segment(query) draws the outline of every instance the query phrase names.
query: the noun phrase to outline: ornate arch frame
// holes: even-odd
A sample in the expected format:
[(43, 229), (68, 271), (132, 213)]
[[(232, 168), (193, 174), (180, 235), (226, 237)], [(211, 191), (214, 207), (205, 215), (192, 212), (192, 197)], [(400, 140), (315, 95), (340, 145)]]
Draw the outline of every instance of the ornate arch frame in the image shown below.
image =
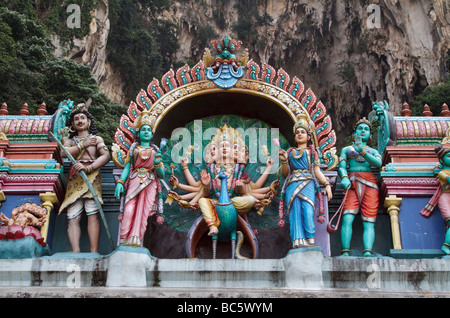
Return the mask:
[(251, 59), (245, 64), (240, 63), (241, 77), (236, 79), (235, 83), (230, 86), (225, 86), (207, 77), (212, 73), (209, 50), (205, 49), (204, 59), (191, 68), (187, 64), (176, 71), (171, 69), (159, 80), (154, 78), (145, 91), (142, 88), (136, 97), (136, 101), (131, 101), (126, 114), (122, 115), (119, 127), (116, 131), (112, 151), (113, 160), (118, 168), (123, 168), (124, 158), (134, 139), (135, 132), (132, 124), (142, 110), (149, 110), (153, 119), (153, 127), (156, 131), (164, 118), (171, 112), (177, 110), (177, 106), (192, 98), (207, 94), (230, 93), (240, 93), (263, 98), (269, 101), (275, 105), (292, 120), (291, 124), (292, 128), (300, 114), (306, 114), (314, 124), (313, 140), (318, 152), (322, 164), (326, 165), (325, 170), (332, 170), (337, 166), (338, 160), (335, 147), (336, 135), (332, 127), (331, 119), (321, 101), (316, 102), (317, 98), (311, 88), (305, 89), (303, 82), (295, 76), (291, 81), (288, 73), (281, 68), (277, 71), (271, 66), (265, 63), (261, 67)]

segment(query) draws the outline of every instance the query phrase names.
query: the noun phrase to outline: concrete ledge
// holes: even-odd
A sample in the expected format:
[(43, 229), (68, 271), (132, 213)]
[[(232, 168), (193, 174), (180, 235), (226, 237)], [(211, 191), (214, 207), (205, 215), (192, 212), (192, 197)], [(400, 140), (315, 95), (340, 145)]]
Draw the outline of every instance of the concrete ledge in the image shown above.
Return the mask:
[(51, 287), (60, 286), (62, 287), (75, 286), (85, 287), (90, 286), (104, 286), (106, 278), (108, 266), (108, 259), (98, 254), (86, 253), (58, 253), (51, 256), (47, 256), (39, 258), (17, 259), (0, 259), (0, 286), (47, 286)]
[[(144, 248), (119, 248), (114, 252), (105, 256), (88, 253), (60, 253), (50, 256), (26, 259), (0, 259), (0, 290), (10, 290), (14, 294), (14, 288), (31, 287), (35, 286), (58, 294), (64, 287), (72, 293), (80, 292), (88, 294), (95, 291), (102, 298), (109, 291), (125, 291), (130, 287), (133, 293), (137, 293), (136, 288), (142, 288), (156, 294), (159, 289), (161, 297), (166, 293), (181, 293), (189, 295), (203, 289), (227, 291), (232, 295), (236, 289), (247, 290), (249, 295), (263, 295), (270, 290), (278, 291), (281, 298), (287, 292), (300, 295), (302, 291), (315, 291), (319, 294), (324, 295), (332, 291), (369, 291), (372, 296), (384, 293), (410, 292), (415, 295), (438, 293), (444, 295), (450, 294), (450, 262), (448, 257), (429, 259), (396, 259), (389, 257), (325, 257), (319, 247), (292, 250), (282, 259), (233, 260), (227, 259), (156, 259)], [(38, 289), (33, 289), (38, 298)]]
[(366, 288), (386, 290), (417, 290), (450, 291), (450, 261), (447, 259), (408, 259), (374, 258), (338, 257), (336, 258), (330, 258), (325, 260), (322, 268), (324, 280), (324, 287), (329, 288), (355, 288), (357, 289)]
[(156, 261), (156, 258), (152, 257), (149, 251), (145, 248), (135, 247), (119, 246), (114, 252), (109, 255), (109, 265), (106, 286), (113, 287), (143, 287), (147, 286), (147, 273), (154, 270)]
[(260, 299), (268, 299), (277, 298), (281, 299), (304, 298), (312, 299), (321, 298), (446, 298), (450, 297), (450, 292), (423, 290), (425, 291), (402, 290), (348, 289), (332, 288), (312, 289), (266, 288), (175, 288), (153, 287), (142, 288), (122, 287), (90, 287), (72, 288), (50, 287), (5, 287), (0, 289), (0, 297), (3, 298), (78, 298), (131, 298), (135, 299), (144, 298), (158, 298), (157, 302), (176, 298), (180, 300), (169, 300), (169, 302), (174, 301), (184, 302), (186, 298), (197, 298), (208, 299), (215, 298)]
[(286, 271), (285, 286), (291, 288), (296, 288), (319, 289), (324, 287), (322, 271), (322, 267), (325, 257), (320, 247), (315, 246), (313, 247), (302, 248), (290, 250), (287, 255), (283, 260)]
[(224, 259), (178, 259), (172, 260), (162, 259), (157, 261), (157, 271), (155, 268), (153, 281), (149, 283), (149, 286), (171, 287), (208, 287), (212, 288), (219, 287), (246, 288), (244, 287), (260, 288), (283, 287), (285, 278), (285, 269), (282, 261), (275, 259), (238, 260)]

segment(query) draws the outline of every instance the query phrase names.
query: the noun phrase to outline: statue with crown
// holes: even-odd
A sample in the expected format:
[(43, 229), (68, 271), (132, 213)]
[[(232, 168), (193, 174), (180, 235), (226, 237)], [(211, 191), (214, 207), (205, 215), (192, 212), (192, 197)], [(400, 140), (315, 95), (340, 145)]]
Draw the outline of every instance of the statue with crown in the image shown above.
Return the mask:
[[(276, 192), (279, 183), (276, 179), (269, 186), (263, 187), (273, 166), (272, 158), (267, 158), (266, 168), (255, 182), (251, 181), (245, 173), (245, 169), (249, 158), (248, 149), (238, 129), (230, 127), (225, 124), (217, 130), (210, 142), (205, 146), (206, 169), (201, 170), (199, 180), (194, 178), (188, 166), (189, 151), (181, 160), (182, 171), (188, 184), (181, 184), (176, 176), (172, 175), (169, 181), (175, 189), (179, 189), (186, 193), (181, 195), (174, 191), (169, 191), (169, 196), (177, 201), (183, 206), (188, 206), (192, 209), (200, 209), (204, 221), (208, 229), (208, 236), (213, 237), (213, 258), (215, 254), (217, 240), (222, 238), (233, 242), (232, 256), (242, 257), (234, 247), (236, 242), (235, 231), (228, 233), (228, 226), (237, 226), (229, 222), (237, 223), (237, 214), (244, 218), (253, 207), (261, 205), (260, 201), (269, 200)], [(236, 214), (234, 221), (229, 220), (227, 215), (220, 216), (220, 212), (225, 205), (232, 205), (232, 212)], [(221, 202), (225, 191), (228, 198), (226, 202)], [(226, 233), (231, 234), (229, 237)]]
[(148, 111), (143, 111), (134, 122), (134, 129), (136, 133), (136, 140), (131, 146), (126, 156), (124, 168), (118, 181), (115, 190), (115, 197), (120, 198), (123, 196), (119, 217), (120, 225), (120, 244), (123, 245), (140, 247), (143, 246), (144, 235), (147, 228), (148, 217), (155, 215), (158, 211), (157, 221), (160, 225), (164, 220), (162, 214), (162, 199), (161, 186), (159, 179), (164, 179), (164, 167), (159, 147), (152, 143), (154, 119)]
[(293, 130), (297, 147), (290, 147), (287, 151), (279, 148), (279, 157), (281, 162), (280, 171), (285, 180), (282, 192), (285, 196), (285, 200), (280, 202), (281, 206), (280, 210), (283, 211), (285, 207), (289, 215), (290, 232), (292, 248), (306, 247), (315, 245), (315, 224), (314, 219), (316, 200), (317, 195), (319, 204), (318, 223), (325, 223), (324, 211), (323, 194), (320, 190), (319, 181), (325, 188), (325, 192), (329, 201), (332, 197), (332, 192), (330, 184), (320, 168), (320, 163), (318, 153), (313, 143), (313, 139), (314, 123), (308, 119), (307, 114), (301, 114), (297, 118), (297, 123), (294, 125)]
[(438, 206), (441, 212), (441, 214), (446, 224), (446, 232), (444, 242), (441, 249), (446, 255), (450, 255), (450, 127), (446, 132), (442, 142), (434, 149), (439, 159), (439, 163), (438, 168), (441, 169), (438, 174), (439, 185), (434, 194), (427, 205), (419, 213), (425, 217), (430, 217), (435, 207)]
[[(127, 113), (122, 116), (112, 147), (112, 158), (118, 169), (113, 173), (117, 183), (114, 195), (122, 199), (121, 210), (120, 241), (124, 244), (143, 246), (143, 234), (147, 235), (146, 246), (154, 245), (155, 256), (171, 254), (175, 257), (204, 258), (228, 258), (248, 258), (258, 258), (260, 253), (259, 243), (264, 243), (264, 257), (280, 257), (291, 248), (312, 246), (325, 247), (328, 254), (330, 245), (326, 230), (328, 202), (323, 196), (332, 197), (330, 182), (334, 185), (336, 177), (333, 171), (337, 164), (335, 133), (325, 107), (316, 97), (310, 88), (305, 90), (302, 82), (295, 76), (289, 88), (289, 75), (282, 69), (275, 71), (268, 63), (261, 66), (249, 59), (248, 50), (238, 53), (242, 43), (225, 35), (222, 39), (210, 41), (217, 54), (206, 48), (202, 61), (191, 67), (186, 65), (175, 71), (170, 69), (159, 82), (156, 78), (130, 104)], [(166, 233), (177, 238), (162, 246), (159, 242), (159, 233)], [(162, 141), (159, 148), (151, 142), (151, 138)], [(306, 131), (306, 139), (297, 137), (299, 131)], [(184, 250), (181, 254), (179, 240), (185, 240)], [(285, 121), (290, 119), (295, 126), (294, 138), (291, 133), (293, 125)], [(156, 218), (146, 222), (147, 217), (156, 214)], [(263, 116), (272, 112), (281, 116)], [(290, 148), (293, 141), (296, 147)]]

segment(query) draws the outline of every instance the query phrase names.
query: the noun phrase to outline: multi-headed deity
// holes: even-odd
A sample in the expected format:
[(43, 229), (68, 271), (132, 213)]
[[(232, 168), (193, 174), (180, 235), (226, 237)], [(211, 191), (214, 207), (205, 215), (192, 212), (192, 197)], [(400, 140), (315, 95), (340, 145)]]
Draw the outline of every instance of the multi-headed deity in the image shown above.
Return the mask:
[[(295, 135), (295, 141), (298, 147), (291, 147), (286, 151), (280, 148), (279, 155), (281, 162), (281, 174), (286, 180), (282, 190), (285, 192), (285, 205), (289, 214), (290, 232), (291, 240), (293, 248), (311, 246), (315, 245), (314, 234), (315, 236), (314, 209), (316, 198), (316, 194), (318, 187), (318, 181), (324, 185), (328, 200), (332, 199), (332, 193), (330, 184), (320, 169), (319, 158), (312, 141), (313, 124), (306, 115), (298, 117), (298, 121), (293, 130)], [(323, 215), (320, 215), (319, 222), (324, 222)]]
[(377, 184), (377, 179), (371, 171), (371, 167), (376, 167), (380, 168), (382, 164), (382, 159), (378, 151), (366, 145), (372, 137), (371, 130), (371, 124), (365, 117), (356, 123), (352, 137), (353, 141), (352, 145), (342, 149), (340, 156), (339, 168), (338, 172), (342, 180), (341, 183), (346, 192), (343, 210), (343, 221), (341, 232), (342, 256), (348, 256), (350, 251), (350, 244), (352, 236), (352, 225), (356, 215), (361, 212), (364, 230), (363, 234), (364, 256), (373, 256), (372, 252), (375, 236), (375, 223), (377, 215), (379, 202), (379, 192)]
[(175, 197), (180, 201), (194, 209), (200, 208), (203, 217), (209, 229), (208, 235), (212, 236), (218, 234), (218, 229), (221, 221), (215, 212), (215, 208), (219, 199), (221, 188), (221, 182), (218, 176), (221, 169), (227, 176), (227, 190), (232, 202), (238, 213), (242, 216), (249, 212), (260, 200), (272, 196), (277, 185), (275, 180), (270, 187), (263, 187), (273, 165), (272, 159), (268, 159), (265, 170), (256, 182), (251, 181), (244, 173), (245, 167), (248, 160), (248, 152), (241, 135), (238, 131), (231, 127), (225, 125), (216, 131), (216, 133), (209, 144), (205, 147), (205, 156), (207, 164), (207, 170), (202, 170), (200, 180), (195, 180), (188, 168), (188, 160), (185, 156), (181, 161), (181, 165), (188, 184), (181, 184), (175, 176), (171, 176), (170, 182), (174, 187), (187, 192), (181, 196), (171, 190), (169, 194)]

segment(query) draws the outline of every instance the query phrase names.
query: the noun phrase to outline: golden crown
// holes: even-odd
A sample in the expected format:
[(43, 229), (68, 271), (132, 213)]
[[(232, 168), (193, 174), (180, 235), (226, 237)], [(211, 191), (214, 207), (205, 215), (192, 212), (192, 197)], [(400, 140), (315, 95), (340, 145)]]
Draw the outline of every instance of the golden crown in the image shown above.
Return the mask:
[(142, 126), (147, 125), (149, 125), (153, 131), (154, 128), (155, 118), (153, 115), (152, 116), (148, 110), (145, 110), (141, 112), (141, 113), (136, 119), (134, 123), (134, 128), (138, 131), (140, 130)]
[(226, 124), (218, 129), (213, 137), (211, 142), (214, 143), (218, 144), (223, 141), (227, 141), (231, 144), (245, 145), (241, 135), (237, 130), (233, 128), (228, 126)]
[(88, 112), (89, 110), (90, 105), (92, 102), (92, 98), (90, 98), (85, 102), (87, 103), (80, 103), (75, 106), (72, 110), (71, 113), (77, 112), (80, 111), (84, 111)]
[(355, 127), (354, 125), (354, 129), (355, 131), (358, 126), (359, 125), (363, 123), (367, 124), (368, 125), (370, 129), (372, 129), (372, 125), (370, 121), (365, 118), (367, 117), (363, 117), (363, 118), (356, 122)]
[(303, 128), (309, 133), (311, 133), (314, 129), (314, 124), (305, 113), (300, 113), (296, 118), (296, 123), (293, 128), (293, 132), (295, 135), (295, 133), (298, 128)]

